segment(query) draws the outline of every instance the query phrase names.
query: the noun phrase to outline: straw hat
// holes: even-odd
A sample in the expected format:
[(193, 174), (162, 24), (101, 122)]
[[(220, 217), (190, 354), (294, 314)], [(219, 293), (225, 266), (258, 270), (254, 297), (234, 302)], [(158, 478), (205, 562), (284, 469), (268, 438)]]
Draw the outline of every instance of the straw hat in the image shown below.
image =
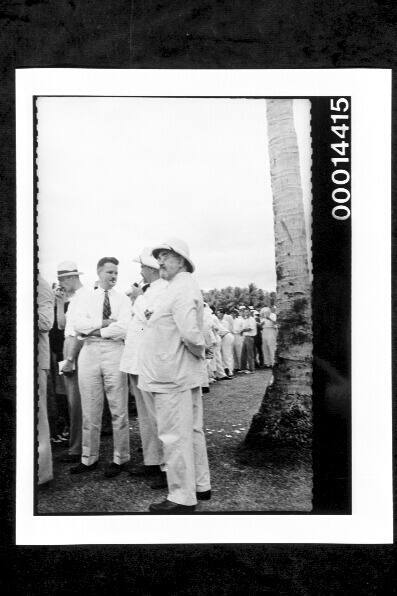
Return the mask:
[(78, 276), (82, 274), (83, 274), (83, 272), (79, 272), (76, 263), (72, 261), (65, 261), (61, 263), (60, 263), (57, 268), (57, 278), (61, 278), (69, 276)]

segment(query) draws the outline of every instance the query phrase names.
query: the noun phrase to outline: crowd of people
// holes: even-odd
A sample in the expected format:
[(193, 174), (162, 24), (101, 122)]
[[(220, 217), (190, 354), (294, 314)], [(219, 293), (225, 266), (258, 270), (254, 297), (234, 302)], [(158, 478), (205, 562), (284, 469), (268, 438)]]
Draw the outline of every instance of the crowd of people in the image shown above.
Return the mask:
[[(263, 307), (259, 312), (251, 306), (241, 306), (230, 311), (223, 309), (216, 309), (204, 303), (204, 330), (207, 348), (206, 354), (208, 379), (209, 384), (222, 380), (232, 379), (236, 373), (252, 374), (257, 368), (273, 368), (274, 362), (277, 334), (275, 306)], [(204, 392), (207, 392), (206, 387), (203, 387)]]
[[(37, 295), (38, 317), (38, 485), (45, 485), (53, 479), (52, 447), (57, 444), (68, 446), (58, 459), (71, 464), (70, 474), (88, 474), (98, 466), (101, 434), (105, 431), (104, 407), (107, 403), (108, 421), (113, 439), (113, 459), (104, 469), (104, 478), (112, 478), (124, 472), (136, 477), (147, 477), (153, 489), (168, 488), (166, 500), (150, 505), (149, 510), (155, 513), (184, 513), (194, 511), (198, 500), (211, 499), (210, 477), (203, 423), (202, 393), (209, 393), (211, 383), (232, 379), (237, 374), (252, 374), (258, 367), (273, 367), (277, 329), (274, 306), (255, 311), (253, 307), (240, 307), (228, 312), (217, 310), (204, 302), (202, 294), (192, 274), (195, 269), (187, 244), (179, 239), (170, 239), (152, 248), (145, 248), (134, 261), (140, 264), (142, 280), (124, 294), (117, 291), (118, 259), (104, 256), (97, 263), (97, 281), (94, 288), (85, 287), (80, 279), (82, 275), (74, 261), (63, 261), (57, 268), (58, 282), (51, 287), (39, 274)], [(129, 394), (134, 396), (140, 432), (143, 465), (130, 465)]]

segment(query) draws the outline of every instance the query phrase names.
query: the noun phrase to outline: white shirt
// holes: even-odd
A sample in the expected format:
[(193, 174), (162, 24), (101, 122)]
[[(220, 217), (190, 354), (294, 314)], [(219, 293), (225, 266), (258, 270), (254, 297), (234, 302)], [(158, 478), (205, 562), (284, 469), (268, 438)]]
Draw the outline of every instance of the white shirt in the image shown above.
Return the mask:
[(161, 300), (162, 295), (169, 283), (165, 280), (160, 278), (151, 283), (145, 292), (137, 297), (134, 303), (132, 310), (133, 315), (128, 325), (124, 349), (120, 364), (120, 370), (129, 374), (139, 375), (139, 354), (144, 332), (148, 322), (145, 315), (145, 310), (155, 310), (157, 305)]
[(76, 306), (79, 302), (79, 300), (83, 300), (83, 297), (91, 291), (82, 286), (76, 290), (74, 294), (70, 297), (68, 309), (65, 315), (66, 322), (64, 331), (65, 337), (70, 336), (76, 336), (76, 333), (74, 329), (74, 326), (76, 314)]
[[(263, 307), (260, 312), (260, 317), (262, 324), (263, 322), (263, 327), (275, 327), (275, 325), (277, 318), (275, 313), (271, 312), (269, 307)], [(269, 316), (269, 318), (266, 317), (267, 313)]]
[(213, 322), (213, 326), (216, 336), (218, 336), (219, 340), (218, 341), (221, 339), (229, 332), (227, 328), (223, 324), (223, 320), (221, 321), (214, 313), (212, 316)]
[(243, 331), (242, 335), (245, 336), (255, 336), (257, 333), (257, 326), (254, 317), (249, 317), (245, 319), (243, 319), (243, 328), (247, 328), (248, 326), (249, 330), (247, 331)]
[(233, 333), (233, 318), (228, 314), (224, 314), (223, 318), (220, 321), (220, 322), (224, 328), (225, 328), (231, 333)]
[(120, 294), (113, 288), (108, 291), (111, 313), (110, 318), (115, 320), (109, 326), (102, 328), (103, 314), (104, 290), (100, 287), (95, 290), (89, 290), (76, 300), (73, 311), (74, 331), (79, 334), (88, 334), (94, 330), (100, 329), (100, 334), (103, 339), (109, 339), (115, 341), (119, 341), (124, 340), (126, 333), (127, 327), (131, 317), (131, 303), (128, 297), (124, 294)]
[(233, 320), (233, 333), (236, 335), (240, 335), (244, 327), (244, 319), (240, 316), (239, 316), (234, 319)]

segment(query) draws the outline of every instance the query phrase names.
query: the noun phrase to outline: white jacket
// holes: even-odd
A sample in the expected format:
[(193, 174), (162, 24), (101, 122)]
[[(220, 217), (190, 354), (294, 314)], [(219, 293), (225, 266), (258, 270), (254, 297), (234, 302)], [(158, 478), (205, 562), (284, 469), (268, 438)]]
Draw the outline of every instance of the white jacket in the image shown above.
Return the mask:
[(178, 392), (201, 386), (205, 377), (205, 342), (203, 332), (203, 299), (198, 285), (189, 272), (180, 272), (170, 281), (168, 286), (162, 295), (161, 302), (154, 309), (148, 321), (142, 341), (139, 362), (139, 378), (138, 385), (141, 390), (163, 393)]
[(145, 292), (137, 297), (133, 306), (132, 311), (133, 315), (128, 325), (124, 349), (120, 364), (120, 370), (127, 373), (139, 375), (139, 354), (144, 332), (147, 326), (148, 321), (145, 316), (146, 309), (154, 310), (161, 299), (162, 294), (168, 285), (167, 281), (162, 279), (158, 279), (152, 282)]

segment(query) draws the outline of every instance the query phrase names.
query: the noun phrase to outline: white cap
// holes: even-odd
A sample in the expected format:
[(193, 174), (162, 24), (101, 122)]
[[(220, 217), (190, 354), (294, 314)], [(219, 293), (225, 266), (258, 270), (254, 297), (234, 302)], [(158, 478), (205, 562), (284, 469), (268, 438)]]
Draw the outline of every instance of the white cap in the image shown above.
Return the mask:
[(152, 249), (149, 247), (145, 247), (139, 256), (133, 259), (133, 261), (157, 270), (159, 269), (159, 264), (157, 260), (152, 256)]
[(195, 267), (190, 257), (189, 249), (187, 243), (180, 239), (176, 238), (171, 238), (162, 243), (155, 246), (152, 251), (153, 256), (156, 258), (158, 253), (162, 250), (171, 250), (183, 257), (189, 266), (190, 270), (190, 273), (194, 273)]

